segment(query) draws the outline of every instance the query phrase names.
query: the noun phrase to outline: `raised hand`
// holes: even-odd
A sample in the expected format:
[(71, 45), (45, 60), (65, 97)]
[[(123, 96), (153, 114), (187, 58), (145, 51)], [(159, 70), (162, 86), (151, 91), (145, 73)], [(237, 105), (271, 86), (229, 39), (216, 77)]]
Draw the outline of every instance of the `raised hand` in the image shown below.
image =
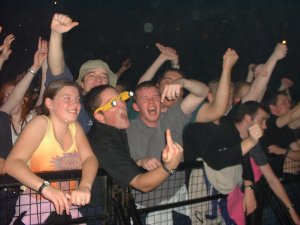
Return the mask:
[(128, 70), (131, 66), (131, 59), (130, 58), (126, 58), (122, 63), (122, 67), (124, 70)]
[(51, 24), (51, 30), (55, 32), (60, 33), (60, 34), (65, 33), (72, 29), (74, 27), (80, 24), (77, 22), (73, 22), (73, 20), (69, 17), (67, 15), (61, 14), (54, 14)]
[(264, 133), (262, 128), (257, 124), (255, 124), (251, 126), (248, 131), (249, 131), (249, 137), (253, 139), (252, 140), (256, 143), (257, 143), (259, 139), (263, 136), (263, 132)]
[(256, 66), (254, 72), (254, 74), (256, 78), (260, 76), (262, 77), (266, 77), (268, 74), (268, 69), (266, 64), (260, 64)]
[(38, 44), (38, 48), (34, 56), (34, 62), (32, 68), (33, 70), (37, 71), (43, 64), (46, 61), (48, 52), (48, 42), (45, 40), (41, 39), (41, 37), (39, 37)]
[(239, 57), (236, 52), (236, 51), (230, 48), (229, 47), (223, 56), (223, 67), (224, 69), (228, 69), (231, 70), (233, 66), (234, 66), (237, 61)]
[(161, 97), (161, 101), (162, 103), (165, 99), (166, 98), (171, 101), (171, 100), (175, 100), (181, 96), (181, 91), (184, 85), (184, 79), (178, 79), (173, 81), (172, 81), (168, 84), (166, 84), (162, 92)]
[(167, 143), (162, 153), (162, 160), (165, 165), (170, 169), (176, 169), (180, 162), (182, 158), (183, 154), (183, 149), (178, 143), (174, 142), (173, 142), (170, 130), (168, 128), (166, 131), (166, 139)]
[(292, 80), (286, 77), (285, 77), (281, 79), (281, 85), (284, 89), (284, 90), (288, 89), (294, 85), (292, 84), (294, 84)]
[(281, 43), (278, 43), (275, 48), (273, 53), (272, 56), (275, 57), (276, 60), (279, 60), (285, 58), (285, 57), (287, 53), (288, 49), (286, 45)]
[(178, 60), (178, 55), (175, 49), (173, 48), (164, 46), (159, 43), (156, 43), (156, 47), (160, 50), (161, 54), (161, 58), (162, 57), (166, 60)]
[(9, 57), (12, 52), (11, 48), (9, 47), (11, 47), (11, 43), (15, 40), (15, 38), (13, 34), (9, 34), (9, 35), (5, 37), (3, 44), (0, 48), (1, 54), (0, 53), (0, 58), (4, 61), (8, 60)]

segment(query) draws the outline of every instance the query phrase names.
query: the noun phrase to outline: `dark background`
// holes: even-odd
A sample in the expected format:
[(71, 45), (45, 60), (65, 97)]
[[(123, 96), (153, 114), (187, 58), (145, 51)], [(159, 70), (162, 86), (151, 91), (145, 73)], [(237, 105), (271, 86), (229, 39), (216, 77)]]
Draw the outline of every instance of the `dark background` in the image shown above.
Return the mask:
[[(129, 57), (132, 61), (132, 66), (121, 79), (128, 82), (133, 86), (137, 80), (145, 71), (160, 53), (154, 44), (158, 42), (176, 48), (180, 56), (181, 67), (189, 77), (201, 80), (206, 83), (212, 79), (219, 77), (222, 63), (222, 55), (228, 47), (234, 48), (240, 56), (239, 60), (233, 71), (233, 81), (245, 79), (249, 63), (265, 63), (278, 41), (287, 40), (289, 50), (286, 59), (280, 61), (276, 67), (270, 85), (270, 89), (274, 90), (279, 86), (281, 77), (288, 76), (295, 82), (292, 92), (295, 99), (299, 100), (300, 88), (300, 1), (296, 0), (180, 0), (175, 1), (167, 0), (110, 0), (106, 1), (86, 0), (25, 0), (21, 1), (13, 0), (0, 0), (0, 23), (3, 27), (0, 37), (1, 44), (5, 35), (12, 33), (17, 37), (12, 46), (13, 52), (9, 60), (4, 65), (0, 78), (1, 83), (12, 78), (32, 65), (34, 53), (36, 49), (38, 37), (49, 38), (51, 18), (55, 12), (66, 14), (81, 24), (63, 36), (66, 61), (76, 79), (81, 64), (89, 59), (100, 58), (108, 62), (112, 70), (116, 72), (125, 58)], [(153, 27), (152, 32), (146, 32), (145, 26), (149, 22)]]

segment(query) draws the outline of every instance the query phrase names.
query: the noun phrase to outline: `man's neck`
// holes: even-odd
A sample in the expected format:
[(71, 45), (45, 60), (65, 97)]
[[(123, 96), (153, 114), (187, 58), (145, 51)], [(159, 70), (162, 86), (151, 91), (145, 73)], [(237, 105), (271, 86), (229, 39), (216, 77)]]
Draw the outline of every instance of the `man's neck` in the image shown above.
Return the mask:
[(157, 127), (158, 121), (150, 121), (143, 119), (145, 118), (140, 117), (140, 120), (148, 127), (153, 127), (153, 128)]

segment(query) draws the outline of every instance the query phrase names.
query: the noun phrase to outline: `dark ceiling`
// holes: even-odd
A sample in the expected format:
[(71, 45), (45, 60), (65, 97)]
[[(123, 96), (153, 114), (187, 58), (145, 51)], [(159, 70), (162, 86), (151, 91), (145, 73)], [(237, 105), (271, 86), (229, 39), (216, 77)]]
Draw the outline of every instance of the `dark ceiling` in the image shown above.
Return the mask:
[(49, 35), (51, 18), (56, 11), (68, 15), (81, 24), (64, 36), (64, 45), (66, 60), (72, 72), (77, 76), (80, 65), (85, 61), (89, 59), (101, 58), (108, 62), (114, 72), (121, 66), (121, 61), (127, 57), (132, 58), (132, 68), (121, 78), (133, 85), (139, 77), (153, 61), (159, 53), (154, 44), (158, 42), (176, 48), (180, 55), (181, 66), (188, 76), (207, 82), (219, 76), (221, 68), (222, 55), (228, 47), (234, 48), (240, 56), (239, 61), (234, 70), (233, 80), (245, 79), (249, 63), (261, 63), (265, 61), (273, 50), (277, 42), (286, 39), (288, 43), (289, 51), (287, 58), (281, 61), (276, 68), (270, 89), (275, 89), (279, 84), (280, 77), (287, 76), (293, 79), (296, 84), (292, 91), (299, 100), (300, 77), (300, 2), (296, 0), (181, 0), (174, 1), (168, 0), (109, 0), (105, 1), (87, 0), (67, 0), (63, 1), (45, 0), (28, 0), (24, 1), (8, 0), (0, 0), (0, 23), (3, 27), (0, 39), (2, 43), (5, 34), (15, 33), (16, 39), (12, 46), (13, 53), (9, 61), (5, 64), (0, 79), (1, 83), (27, 69), (32, 63), (32, 59), (39, 35), (47, 39)]

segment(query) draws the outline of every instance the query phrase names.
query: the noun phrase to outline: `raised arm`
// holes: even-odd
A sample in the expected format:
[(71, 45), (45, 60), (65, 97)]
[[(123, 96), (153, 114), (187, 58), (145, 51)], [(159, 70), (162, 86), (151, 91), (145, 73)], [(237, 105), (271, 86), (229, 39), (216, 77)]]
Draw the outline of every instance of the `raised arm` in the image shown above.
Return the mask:
[[(0, 72), (1, 70), (3, 65), (6, 60), (8, 60), (10, 55), (12, 51), (11, 48), (11, 44), (15, 39), (14, 35), (13, 34), (9, 34), (9, 35), (5, 37), (3, 44), (3, 45), (0, 46)], [(1, 30), (0, 28), (0, 32), (1, 34)]]
[(35, 105), (35, 108), (41, 106), (43, 102), (42, 103), (43, 99), (43, 95), (45, 90), (46, 74), (48, 67), (48, 65), (47, 58), (42, 65), (42, 69), (41, 70), (42, 74), (41, 77), (40, 86), (39, 95)]
[(225, 114), (228, 107), (229, 99), (231, 96), (231, 72), (233, 67), (237, 61), (238, 57), (237, 53), (233, 50), (229, 48), (225, 53), (223, 57), (223, 68), (221, 76), (219, 82), (217, 90), (214, 97), (210, 92), (212, 100), (208, 103), (203, 105), (200, 109), (197, 114), (196, 121), (201, 123), (213, 121), (217, 120)]
[(293, 85), (294, 84), (292, 80), (287, 77), (285, 77), (281, 79), (281, 84), (278, 90), (279, 91), (284, 91), (290, 102), (292, 102), (291, 93), (290, 94), (290, 89)]
[(65, 67), (64, 54), (62, 43), (62, 34), (67, 32), (80, 23), (77, 22), (73, 22), (71, 18), (65, 15), (61, 14), (54, 14), (51, 24), (51, 31), (49, 45), (48, 63), (51, 71), (54, 76), (63, 73)]
[(277, 62), (285, 57), (287, 53), (287, 46), (283, 44), (279, 43), (278, 43), (274, 51), (270, 57), (265, 64), (265, 68), (261, 63), (261, 67), (257, 67), (255, 73), (256, 78), (255, 79), (252, 84), (250, 89), (246, 96), (242, 99), (242, 102), (251, 101), (261, 101), (265, 92), (272, 73), (274, 69)]
[(119, 70), (118, 70), (116, 74), (118, 79), (121, 77), (124, 72), (128, 70), (131, 66), (131, 59), (127, 58), (122, 62), (122, 65)]
[(178, 59), (178, 55), (175, 49), (174, 49), (170, 47), (166, 47), (158, 43), (156, 43), (156, 47), (159, 49), (161, 53), (153, 63), (141, 77), (138, 82), (138, 84), (139, 84), (145, 81), (149, 81), (152, 80), (156, 73), (165, 61), (170, 60), (171, 62), (173, 61), (172, 65), (179, 67), (178, 66), (179, 64)]
[(38, 49), (35, 54), (34, 57), (34, 62), (26, 74), (18, 84), (14, 88), (12, 93), (9, 97), (7, 101), (0, 107), (0, 111), (3, 111), (9, 114), (13, 109), (13, 108), (21, 102), (25, 94), (29, 87), (32, 80), (46, 59), (47, 55), (47, 48), (44, 46), (47, 46), (47, 42), (39, 38), (38, 45)]
[(250, 64), (248, 67), (248, 73), (246, 78), (246, 82), (252, 83), (252, 82), (254, 79), (254, 73), (256, 65), (254, 64)]
[(298, 127), (293, 127), (292, 124), (299, 120), (300, 120), (300, 104), (299, 104), (293, 108), (287, 113), (285, 115), (281, 116), (276, 119), (276, 126), (280, 128), (286, 126), (284, 125), (289, 125), (291, 129), (295, 129)]

